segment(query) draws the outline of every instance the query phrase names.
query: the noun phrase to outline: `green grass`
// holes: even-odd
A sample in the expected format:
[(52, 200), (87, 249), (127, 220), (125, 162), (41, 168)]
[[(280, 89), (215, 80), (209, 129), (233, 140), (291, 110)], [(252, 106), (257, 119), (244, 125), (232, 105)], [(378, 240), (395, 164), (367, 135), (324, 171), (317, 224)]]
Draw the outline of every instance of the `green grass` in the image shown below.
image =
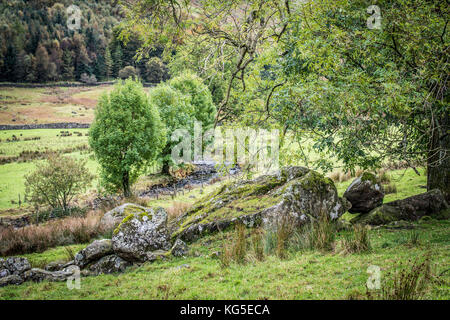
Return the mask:
[[(88, 129), (35, 129), (31, 130), (6, 130), (0, 131), (0, 156), (6, 157), (7, 156), (17, 156), (23, 151), (39, 151), (43, 152), (47, 150), (51, 150), (54, 151), (88, 144), (88, 137), (84, 135), (88, 133)], [(69, 131), (73, 135), (66, 137), (57, 136), (60, 135), (60, 131)], [(7, 139), (11, 139), (13, 135), (20, 139), (20, 141), (14, 142), (6, 142)], [(26, 138), (32, 138), (34, 137), (40, 137), (40, 140), (23, 141)], [(77, 136), (74, 132), (79, 132), (83, 134), (83, 136)]]
[[(72, 133), (74, 135), (67, 137), (57, 137), (62, 130), (58, 129), (37, 129), (35, 130), (10, 130), (0, 131), (0, 156), (16, 156), (21, 152), (25, 150), (40, 151), (52, 150), (53, 151), (62, 150), (88, 144), (88, 137), (84, 135), (89, 129), (78, 129), (64, 130)], [(17, 162), (0, 165), (0, 210), (14, 208), (18, 208), (19, 193), (23, 202), (25, 191), (24, 180), (24, 176), (32, 171), (40, 160), (34, 160), (27, 162)], [(97, 173), (98, 166), (96, 161), (85, 152), (73, 152), (66, 154), (68, 156), (86, 159), (89, 170), (93, 173)], [(6, 142), (6, 139), (12, 137), (13, 134), (22, 140), (15, 142)], [(35, 137), (40, 136), (42, 140), (32, 141), (24, 141), (24, 137)], [(77, 136), (72, 132), (82, 132), (83, 136)], [(93, 188), (97, 187), (98, 181), (94, 181)], [(17, 202), (12, 204), (11, 200)]]
[[(367, 268), (372, 265), (379, 265), (384, 275), (399, 263), (420, 258), (428, 251), (432, 251), (433, 271), (436, 275), (449, 268), (450, 236), (450, 221), (433, 221), (429, 223), (418, 225), (417, 229), (420, 234), (421, 242), (417, 247), (407, 243), (408, 231), (379, 229), (370, 231), (373, 249), (370, 253), (346, 255), (310, 251), (290, 253), (287, 259), (280, 260), (274, 256), (268, 256), (264, 261), (245, 264), (233, 264), (227, 268), (222, 268), (218, 259), (210, 257), (211, 252), (218, 250), (223, 242), (220, 235), (206, 237), (191, 245), (191, 255), (186, 258), (177, 258), (132, 267), (124, 274), (82, 278), (80, 290), (68, 290), (65, 283), (26, 283), (20, 286), (11, 286), (0, 288), (0, 299), (346, 299), (348, 295), (357, 293), (363, 297), (368, 276)], [(449, 284), (450, 276), (447, 271), (426, 293), (425, 298), (446, 300), (450, 298)], [(60, 247), (37, 255), (27, 255), (37, 265), (45, 260), (64, 260), (66, 254)], [(188, 264), (190, 268), (176, 268), (183, 264)], [(342, 238), (342, 233), (337, 240)]]

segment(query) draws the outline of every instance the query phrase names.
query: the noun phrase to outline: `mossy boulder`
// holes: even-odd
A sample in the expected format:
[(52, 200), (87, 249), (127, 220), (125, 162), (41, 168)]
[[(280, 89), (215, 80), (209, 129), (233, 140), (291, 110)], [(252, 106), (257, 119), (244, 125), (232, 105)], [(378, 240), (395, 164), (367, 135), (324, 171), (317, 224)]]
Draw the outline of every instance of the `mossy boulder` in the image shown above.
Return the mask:
[(442, 213), (447, 211), (449, 207), (444, 197), (443, 193), (440, 190), (436, 189), (428, 192), (388, 203), (374, 209), (368, 213), (359, 215), (350, 221), (353, 223), (363, 223), (373, 225), (381, 225), (401, 220), (408, 221), (417, 221), (424, 216), (429, 216), (433, 218), (441, 217)]
[(350, 185), (344, 193), (343, 197), (347, 199), (351, 203), (351, 207), (349, 210), (350, 213), (367, 213), (383, 204), (384, 192), (381, 184), (377, 180), (375, 175), (368, 172), (364, 172), (361, 176), (357, 177)]
[(285, 167), (275, 174), (261, 176), (253, 180), (249, 180), (227, 183), (214, 192), (203, 199), (187, 212), (171, 224), (172, 238), (180, 238), (186, 241), (192, 241), (201, 236), (215, 231), (222, 230), (239, 222), (243, 223), (249, 227), (255, 227), (262, 224), (267, 225), (275, 225), (281, 218), (288, 217), (292, 219), (293, 223), (302, 224), (312, 219), (316, 219), (322, 214), (328, 214), (331, 219), (336, 219), (348, 209), (348, 203), (339, 198), (333, 181), (319, 173), (304, 167)]
[(130, 203), (126, 203), (117, 207), (105, 213), (100, 222), (101, 225), (105, 230), (110, 229), (115, 229), (123, 220), (125, 218), (131, 214), (140, 213), (150, 213), (152, 209), (138, 205)]
[(167, 213), (163, 208), (151, 209), (145, 208), (148, 210), (134, 212), (125, 217), (114, 231), (112, 239), (112, 244), (115, 254), (124, 259), (131, 262), (137, 261), (141, 262), (146, 261), (152, 261), (156, 259), (158, 255), (154, 253), (161, 250), (166, 251), (171, 248), (170, 238), (167, 226)]

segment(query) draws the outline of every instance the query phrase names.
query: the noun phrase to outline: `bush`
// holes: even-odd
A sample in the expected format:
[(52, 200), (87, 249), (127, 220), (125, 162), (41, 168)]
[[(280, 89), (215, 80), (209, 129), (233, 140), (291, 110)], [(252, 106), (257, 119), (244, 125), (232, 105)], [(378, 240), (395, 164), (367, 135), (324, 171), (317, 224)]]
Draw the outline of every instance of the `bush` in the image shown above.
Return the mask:
[[(178, 77), (172, 79), (165, 84), (161, 84), (151, 90), (150, 93), (151, 103), (159, 109), (161, 117), (167, 128), (167, 144), (161, 155), (160, 160), (163, 164), (162, 172), (168, 175), (170, 166), (174, 164), (171, 156), (172, 148), (178, 144), (181, 140), (172, 141), (172, 136), (175, 130), (180, 129), (185, 129), (193, 138), (194, 121), (199, 121), (202, 125), (202, 133), (213, 127), (216, 113), (216, 108), (212, 101), (211, 94), (207, 86), (203, 84), (202, 79), (191, 73), (186, 73)], [(212, 143), (212, 139), (202, 143), (203, 148)]]
[(172, 140), (173, 133), (178, 129), (186, 129), (192, 137), (193, 136), (194, 122), (194, 108), (189, 102), (188, 97), (166, 84), (161, 84), (150, 90), (150, 102), (152, 106), (159, 110), (160, 116), (166, 127), (166, 138), (167, 144), (160, 154), (159, 159), (163, 163), (162, 173), (169, 175), (170, 173), (170, 166), (173, 165), (171, 153), (173, 148), (179, 143), (179, 140)]
[(129, 79), (124, 82), (119, 81), (112, 92), (101, 97), (95, 115), (95, 119), (89, 131), (89, 142), (101, 167), (101, 176), (103, 187), (112, 192), (123, 191), (125, 197), (131, 196), (131, 186), (136, 180), (143, 169), (154, 161), (166, 143), (166, 133), (164, 125), (160, 119), (158, 110), (150, 103), (141, 83)]
[(60, 208), (66, 212), (71, 202), (75, 196), (87, 189), (94, 177), (89, 171), (86, 166), (86, 161), (80, 160), (75, 160), (69, 157), (54, 154), (49, 156), (44, 163), (38, 163), (35, 171), (25, 177), (25, 182), (26, 192), (30, 199), (36, 206), (44, 204), (49, 206), (54, 209)]
[(125, 67), (119, 71), (118, 75), (120, 79), (124, 80), (130, 78), (130, 77), (133, 79), (137, 78), (137, 71), (134, 67), (130, 66), (127, 66)]

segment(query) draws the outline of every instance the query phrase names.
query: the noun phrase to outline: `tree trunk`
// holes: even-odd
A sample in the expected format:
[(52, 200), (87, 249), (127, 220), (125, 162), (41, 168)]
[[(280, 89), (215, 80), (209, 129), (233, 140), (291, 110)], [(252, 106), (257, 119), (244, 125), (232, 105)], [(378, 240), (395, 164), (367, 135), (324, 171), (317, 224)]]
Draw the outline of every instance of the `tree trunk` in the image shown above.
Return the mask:
[(163, 161), (163, 163), (162, 170), (161, 170), (164, 175), (170, 175), (170, 166), (168, 161)]
[(429, 191), (433, 189), (439, 189), (443, 192), (447, 202), (450, 202), (450, 120), (449, 114), (447, 113), (442, 116), (439, 125), (437, 125), (433, 128), (427, 167), (427, 190)]
[(122, 183), (124, 195), (125, 197), (129, 197), (131, 196), (131, 192), (129, 180), (129, 172), (124, 172), (123, 175), (122, 179)]

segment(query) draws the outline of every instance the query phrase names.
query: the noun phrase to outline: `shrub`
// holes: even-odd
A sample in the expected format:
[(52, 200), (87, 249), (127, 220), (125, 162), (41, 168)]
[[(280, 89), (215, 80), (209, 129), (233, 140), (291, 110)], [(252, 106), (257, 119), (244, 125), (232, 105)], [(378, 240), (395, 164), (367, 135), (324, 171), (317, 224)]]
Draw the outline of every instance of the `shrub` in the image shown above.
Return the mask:
[(83, 73), (82, 75), (81, 73), (80, 80), (81, 82), (89, 84), (93, 84), (97, 83), (97, 80), (95, 75), (93, 74), (90, 76), (85, 73)]
[[(150, 93), (152, 104), (158, 107), (162, 118), (168, 129), (167, 134), (167, 139), (168, 143), (162, 154), (160, 159), (163, 164), (163, 173), (169, 174), (169, 167), (174, 164), (171, 156), (172, 148), (180, 142), (179, 140), (172, 141), (172, 136), (175, 130), (180, 129), (185, 129), (193, 137), (193, 128), (195, 119), (202, 123), (202, 133), (213, 127), (216, 114), (216, 108), (212, 100), (211, 93), (208, 88), (199, 77), (192, 73), (186, 73), (182, 75), (172, 79), (165, 84), (161, 84), (151, 90)], [(202, 142), (202, 148), (212, 143), (211, 139)]]
[(132, 66), (127, 66), (120, 70), (118, 74), (119, 78), (124, 80), (130, 78), (134, 79), (137, 77), (137, 73), (136, 69)]
[(124, 82), (119, 81), (112, 92), (101, 97), (95, 115), (95, 119), (89, 131), (89, 141), (101, 168), (101, 177), (103, 186), (109, 191), (114, 192), (121, 190), (126, 197), (131, 196), (131, 186), (136, 180), (144, 167), (152, 163), (165, 145), (166, 137), (165, 128), (160, 119), (158, 111), (150, 102), (141, 84), (129, 79)]
[(44, 164), (38, 163), (35, 171), (25, 177), (25, 182), (26, 192), (31, 198), (30, 200), (36, 205), (49, 205), (52, 209), (60, 208), (66, 211), (74, 197), (85, 190), (91, 183), (94, 177), (86, 167), (86, 161), (80, 160), (75, 160), (69, 157), (54, 154), (49, 156)]
[(154, 108), (158, 109), (162, 120), (167, 128), (166, 135), (166, 140), (167, 142), (158, 159), (162, 162), (163, 166), (162, 170), (164, 174), (170, 174), (170, 166), (173, 165), (171, 153), (173, 148), (178, 144), (180, 139), (172, 141), (172, 136), (177, 129), (186, 129), (190, 135), (193, 136), (194, 120), (194, 111), (193, 106), (188, 102), (188, 97), (166, 84), (161, 84), (150, 90), (150, 103)]

